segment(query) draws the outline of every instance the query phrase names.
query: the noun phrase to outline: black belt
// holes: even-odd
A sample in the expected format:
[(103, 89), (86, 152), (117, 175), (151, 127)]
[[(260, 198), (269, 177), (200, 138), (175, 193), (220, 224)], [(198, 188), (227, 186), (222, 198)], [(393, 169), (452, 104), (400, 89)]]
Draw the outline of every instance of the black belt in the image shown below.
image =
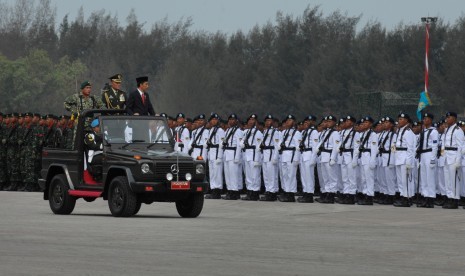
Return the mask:
[(222, 149), (227, 150), (235, 150), (238, 148), (236, 147), (225, 147)]
[(201, 145), (193, 145), (194, 148), (203, 148), (203, 146)]
[(332, 153), (332, 149), (320, 149), (320, 152)]
[(432, 148), (428, 148), (430, 149), (426, 149), (418, 150), (417, 152), (420, 154), (428, 152), (432, 152)]
[(284, 151), (294, 151), (297, 149), (294, 147), (282, 147), (281, 150)]
[(340, 152), (351, 152), (352, 154), (353, 150), (354, 149), (341, 149)]
[(219, 148), (219, 146), (217, 143), (216, 145), (212, 145), (206, 146), (209, 148)]
[(264, 146), (260, 149), (265, 150), (273, 150), (274, 148), (274, 146)]
[(396, 151), (407, 151), (407, 148), (403, 147), (396, 147)]
[(445, 147), (445, 150), (453, 151), (457, 151), (459, 149), (456, 147)]
[(378, 151), (382, 154), (386, 154), (391, 153), (391, 150), (380, 149), (382, 150)]
[(302, 152), (305, 152), (312, 151), (312, 148), (306, 148), (302, 149)]
[(358, 151), (363, 152), (371, 152), (371, 149), (361, 149)]
[(256, 147), (257, 146), (245, 146), (244, 150), (245, 148), (245, 150), (250, 149), (254, 149), (255, 151)]

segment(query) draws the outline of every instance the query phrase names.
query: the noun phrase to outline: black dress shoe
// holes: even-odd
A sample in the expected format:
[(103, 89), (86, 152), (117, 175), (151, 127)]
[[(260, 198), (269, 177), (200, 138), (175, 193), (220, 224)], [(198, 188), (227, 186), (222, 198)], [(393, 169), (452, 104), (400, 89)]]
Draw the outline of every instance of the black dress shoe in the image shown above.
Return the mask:
[(205, 195), (205, 199), (221, 199), (221, 190), (219, 189), (212, 189), (211, 194), (209, 194)]
[(340, 204), (353, 205), (355, 204), (355, 195), (351, 194), (347, 194), (344, 196), (344, 200), (340, 202)]
[(396, 207), (410, 207), (411, 205), (408, 199), (409, 198), (403, 197), (401, 197), (401, 199), (393, 204)]
[(328, 193), (321, 193), (319, 198), (316, 198), (315, 201), (320, 203), (325, 200), (325, 199), (328, 195)]
[(446, 203), (442, 206), (442, 208), (447, 209), (458, 209), (458, 199), (448, 199)]
[(327, 196), (319, 201), (319, 203), (328, 204), (334, 204), (335, 200), (335, 193), (327, 193)]
[(247, 191), (246, 196), (241, 198), (242, 200), (246, 200), (247, 201), (251, 200), (251, 195), (252, 191), (248, 190)]
[(264, 196), (259, 199), (261, 201), (275, 201), (277, 200), (277, 196), (276, 193), (266, 192)]
[(239, 192), (237, 191), (228, 191), (224, 197), (222, 198), (225, 200), (236, 200), (238, 199), (237, 195), (239, 195)]
[(314, 202), (313, 198), (313, 194), (309, 193), (304, 193), (304, 195), (303, 196), (298, 198), (297, 201), (297, 202), (302, 203), (312, 203)]

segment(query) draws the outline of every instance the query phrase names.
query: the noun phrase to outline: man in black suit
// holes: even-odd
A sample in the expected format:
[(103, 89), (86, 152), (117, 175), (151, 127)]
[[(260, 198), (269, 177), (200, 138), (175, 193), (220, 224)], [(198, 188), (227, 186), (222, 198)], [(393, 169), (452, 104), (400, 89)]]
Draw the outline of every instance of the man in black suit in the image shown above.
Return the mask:
[(130, 93), (126, 103), (126, 110), (129, 115), (155, 115), (155, 112), (149, 98), (149, 94), (145, 92), (149, 89), (148, 77), (146, 76), (136, 78), (137, 86), (138, 88), (134, 91)]

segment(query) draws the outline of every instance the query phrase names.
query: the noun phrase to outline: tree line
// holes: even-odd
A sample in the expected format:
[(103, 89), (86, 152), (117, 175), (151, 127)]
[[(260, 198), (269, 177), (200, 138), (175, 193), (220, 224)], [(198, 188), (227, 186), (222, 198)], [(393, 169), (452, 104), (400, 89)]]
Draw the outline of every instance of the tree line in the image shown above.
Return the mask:
[[(360, 18), (337, 11), (325, 16), (318, 6), (309, 6), (299, 15), (287, 15), (277, 11), (275, 21), (259, 25), (247, 32), (239, 30), (232, 34), (192, 30), (192, 20), (188, 18), (170, 24), (163, 18), (149, 27), (138, 21), (135, 11), (130, 12), (123, 24), (118, 17), (101, 10), (85, 16), (82, 7), (74, 20), (67, 17), (57, 20), (56, 10), (48, 0), (18, 0), (13, 4), (0, 3), (0, 112), (25, 111), (64, 114), (63, 101), (66, 96), (77, 92), (80, 81), (89, 80), (94, 83), (93, 92), (97, 96), (109, 76), (119, 72), (124, 76), (123, 88), (127, 91), (134, 90), (136, 76), (148, 75), (151, 83), (150, 92), (156, 111), (172, 114), (182, 111), (191, 116), (201, 113), (216, 112), (223, 114), (235, 112), (244, 117), (253, 112), (263, 115), (270, 113), (280, 117), (290, 112), (300, 117), (310, 114), (320, 115), (330, 112), (337, 114), (358, 114), (362, 112), (357, 105), (357, 92), (390, 91), (402, 93), (420, 93), (424, 86), (425, 29), (422, 24), (400, 25), (389, 31), (379, 22), (373, 21), (358, 29)], [(442, 99), (441, 110), (464, 111), (465, 59), (465, 15), (453, 23), (446, 23), (441, 19), (431, 26), (430, 73), (430, 93), (433, 98)]]

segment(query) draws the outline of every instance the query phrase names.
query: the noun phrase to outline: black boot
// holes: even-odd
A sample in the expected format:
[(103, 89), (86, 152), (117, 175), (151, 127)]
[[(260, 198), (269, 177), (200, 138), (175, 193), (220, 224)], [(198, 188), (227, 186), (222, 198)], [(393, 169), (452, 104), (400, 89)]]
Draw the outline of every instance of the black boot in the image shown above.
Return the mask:
[(322, 203), (322, 201), (324, 201), (328, 195), (328, 193), (320, 193), (320, 197), (315, 199), (315, 201), (320, 202), (318, 203)]
[(281, 202), (295, 202), (295, 200), (294, 193), (292, 193), (284, 192), (284, 193), (279, 196), (278, 195), (278, 200)]
[(340, 203), (343, 204), (350, 205), (354, 205), (355, 203), (355, 195), (353, 194), (346, 194), (343, 201)]
[(460, 197), (460, 199), (458, 203), (459, 206), (465, 206), (465, 197)]
[(336, 193), (327, 193), (327, 195), (324, 199), (319, 201), (320, 203), (329, 204), (334, 204), (335, 194)]
[(228, 190), (226, 194), (223, 198), (225, 200), (236, 200), (238, 199), (236, 195), (237, 194), (240, 192), (236, 191), (230, 191)]
[(374, 192), (374, 196), (372, 200), (372, 204), (374, 201), (374, 203), (378, 203), (380, 199), (380, 198), (383, 194), (379, 192)]
[(221, 199), (221, 190), (219, 189), (212, 189), (210, 194), (205, 195), (205, 199)]
[(443, 204), (442, 208), (447, 209), (458, 209), (458, 199), (456, 199), (450, 198), (452, 199), (448, 199), (444, 205)]
[(358, 205), (373, 205), (373, 197), (371, 196), (365, 195), (365, 198), (364, 198), (362, 203)]
[(335, 200), (335, 204), (336, 203), (342, 204), (344, 202), (347, 195), (345, 194), (341, 194), (343, 193), (339, 194)]
[(252, 191), (250, 195), (250, 200), (253, 201), (258, 201), (259, 199), (259, 191)]
[(265, 195), (258, 200), (263, 201), (276, 201), (277, 199), (276, 193), (266, 192), (265, 191)]
[(246, 200), (247, 201), (251, 200), (251, 195), (252, 191), (248, 190), (247, 189), (246, 196), (241, 198), (242, 200)]
[(303, 196), (298, 198), (297, 201), (297, 202), (302, 203), (312, 203), (314, 202), (313, 198), (313, 194), (311, 193), (304, 193), (304, 195)]
[(383, 200), (383, 205), (392, 205), (394, 202), (394, 195), (386, 195), (384, 201)]
[(365, 203), (366, 199), (366, 195), (364, 194), (360, 195), (358, 195), (357, 204), (360, 205), (366, 205)]
[(410, 207), (410, 203), (408, 198), (406, 197), (401, 197), (399, 201), (396, 201), (393, 205), (396, 207)]

